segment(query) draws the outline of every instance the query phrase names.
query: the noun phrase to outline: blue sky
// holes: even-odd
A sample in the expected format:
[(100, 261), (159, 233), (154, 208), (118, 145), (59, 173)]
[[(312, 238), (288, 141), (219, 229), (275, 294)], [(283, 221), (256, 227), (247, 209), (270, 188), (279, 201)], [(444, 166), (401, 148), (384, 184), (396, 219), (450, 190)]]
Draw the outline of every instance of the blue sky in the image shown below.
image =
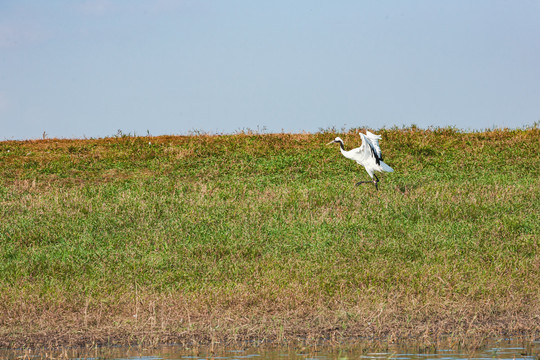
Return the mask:
[(441, 1), (425, 0), (398, 1), (322, 0), (268, 1), (236, 0), (157, 0), (13, 1), (0, 1), (0, 140), (41, 138), (44, 131), (50, 137), (100, 137), (114, 135), (119, 131), (141, 135), (184, 134), (193, 131), (228, 133), (248, 128), (276, 132), (311, 132), (330, 127), (345, 128), (365, 126), (374, 129), (415, 124), (421, 127), (452, 126), (467, 130), (501, 127), (524, 127), (540, 121), (540, 1), (464, 0)]

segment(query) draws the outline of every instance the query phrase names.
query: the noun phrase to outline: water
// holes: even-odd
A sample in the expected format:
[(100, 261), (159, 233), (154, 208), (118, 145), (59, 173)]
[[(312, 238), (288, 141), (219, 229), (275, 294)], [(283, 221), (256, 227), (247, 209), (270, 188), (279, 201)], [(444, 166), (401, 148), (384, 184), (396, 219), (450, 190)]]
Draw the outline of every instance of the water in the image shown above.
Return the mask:
[(450, 345), (439, 348), (434, 347), (408, 346), (377, 343), (368, 343), (339, 347), (314, 347), (264, 348), (260, 347), (243, 349), (216, 349), (212, 351), (208, 348), (188, 349), (172, 346), (148, 349), (138, 348), (106, 347), (90, 349), (68, 349), (53, 351), (9, 350), (0, 350), (0, 359), (86, 359), (99, 360), (104, 359), (149, 360), (175, 360), (179, 359), (192, 360), (206, 359), (235, 360), (247, 359), (262, 360), (285, 360), (370, 359), (387, 359), (412, 360), (439, 359), (443, 360), (462, 359), (519, 359), (540, 360), (540, 341), (527, 342), (509, 341), (494, 341), (473, 350)]

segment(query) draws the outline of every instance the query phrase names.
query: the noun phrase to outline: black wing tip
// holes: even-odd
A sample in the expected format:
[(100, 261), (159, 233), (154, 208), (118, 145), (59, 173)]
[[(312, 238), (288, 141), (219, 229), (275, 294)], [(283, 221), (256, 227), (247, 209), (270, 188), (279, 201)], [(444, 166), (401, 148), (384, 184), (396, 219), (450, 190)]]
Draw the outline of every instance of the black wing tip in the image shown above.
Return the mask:
[(372, 154), (374, 157), (377, 165), (380, 165), (380, 161), (383, 159), (377, 155), (377, 153), (374, 148), (372, 144), (370, 142), (369, 144)]

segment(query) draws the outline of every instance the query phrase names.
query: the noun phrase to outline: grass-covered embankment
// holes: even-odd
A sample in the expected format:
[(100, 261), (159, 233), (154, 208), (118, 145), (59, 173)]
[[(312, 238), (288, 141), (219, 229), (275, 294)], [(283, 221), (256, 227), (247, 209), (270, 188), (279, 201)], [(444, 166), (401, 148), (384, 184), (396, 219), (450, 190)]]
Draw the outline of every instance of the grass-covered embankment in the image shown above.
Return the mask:
[[(476, 335), (534, 333), (540, 332), (540, 129), (504, 130), (465, 133), (451, 129), (421, 130), (413, 129), (379, 130), (385, 160), (396, 172), (382, 176), (378, 193), (370, 183), (354, 188), (355, 181), (369, 179), (364, 169), (339, 154), (338, 146), (323, 146), (335, 137), (335, 133), (160, 137), (120, 137), (92, 140), (0, 141), (0, 346), (141, 341), (231, 341), (252, 338), (283, 341), (298, 337), (401, 336)], [(349, 149), (361, 142), (355, 131), (340, 135)]]

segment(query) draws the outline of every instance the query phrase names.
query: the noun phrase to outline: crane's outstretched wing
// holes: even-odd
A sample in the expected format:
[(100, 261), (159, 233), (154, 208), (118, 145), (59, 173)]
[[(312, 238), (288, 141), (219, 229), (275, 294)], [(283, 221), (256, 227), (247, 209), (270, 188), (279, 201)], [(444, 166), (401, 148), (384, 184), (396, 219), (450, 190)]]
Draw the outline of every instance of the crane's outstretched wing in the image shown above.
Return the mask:
[(377, 135), (372, 133), (368, 130), (366, 130), (366, 137), (368, 138), (372, 145), (375, 150), (376, 153), (380, 160), (383, 160), (382, 153), (379, 145), (379, 141), (382, 137), (381, 135)]
[[(359, 133), (362, 139), (362, 144), (360, 148), (358, 148), (359, 152), (363, 153), (365, 157), (370, 157), (374, 159), (376, 164), (380, 165), (381, 160), (382, 160), (380, 156), (380, 149), (378, 145), (378, 139), (377, 137), (376, 148), (375, 146), (372, 142), (369, 137), (361, 133)], [(372, 135), (374, 134), (368, 133)]]

